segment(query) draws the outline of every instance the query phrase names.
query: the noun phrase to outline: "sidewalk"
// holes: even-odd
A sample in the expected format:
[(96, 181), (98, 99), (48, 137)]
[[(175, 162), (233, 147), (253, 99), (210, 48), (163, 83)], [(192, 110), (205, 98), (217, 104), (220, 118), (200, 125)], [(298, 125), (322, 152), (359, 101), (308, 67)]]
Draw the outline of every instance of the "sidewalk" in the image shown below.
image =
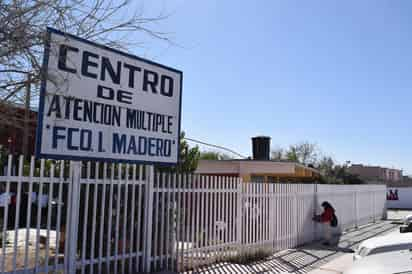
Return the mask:
[(340, 274), (347, 269), (353, 264), (353, 261), (352, 254), (345, 254), (325, 264), (310, 272), (308, 273), (311, 274)]
[(290, 249), (279, 252), (263, 260), (247, 264), (220, 263), (191, 273), (253, 273), (257, 274), (268, 273), (277, 273), (281, 274), (288, 273), (332, 274), (342, 273), (343, 269), (352, 263), (352, 249), (356, 248), (361, 241), (379, 235), (385, 234), (395, 230), (399, 226), (388, 221), (381, 221), (373, 224), (366, 225), (356, 230), (351, 230), (343, 233), (340, 237), (336, 246), (326, 247), (318, 243), (309, 244), (295, 249)]

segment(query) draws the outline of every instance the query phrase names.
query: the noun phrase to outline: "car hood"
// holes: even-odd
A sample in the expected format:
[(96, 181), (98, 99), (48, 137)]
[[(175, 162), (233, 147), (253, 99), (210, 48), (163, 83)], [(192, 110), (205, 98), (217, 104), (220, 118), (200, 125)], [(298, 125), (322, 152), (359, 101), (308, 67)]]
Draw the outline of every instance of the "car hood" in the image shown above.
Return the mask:
[(403, 250), (401, 251), (397, 251), (379, 254), (368, 256), (360, 260), (355, 262), (351, 268), (344, 272), (344, 274), (386, 274), (401, 273), (407, 271), (412, 271), (412, 252), (408, 250)]
[(383, 236), (379, 236), (368, 239), (362, 242), (359, 247), (365, 247), (369, 249), (381, 246), (388, 246), (400, 244), (406, 244), (411, 243), (412, 245), (412, 233), (406, 233), (394, 232)]

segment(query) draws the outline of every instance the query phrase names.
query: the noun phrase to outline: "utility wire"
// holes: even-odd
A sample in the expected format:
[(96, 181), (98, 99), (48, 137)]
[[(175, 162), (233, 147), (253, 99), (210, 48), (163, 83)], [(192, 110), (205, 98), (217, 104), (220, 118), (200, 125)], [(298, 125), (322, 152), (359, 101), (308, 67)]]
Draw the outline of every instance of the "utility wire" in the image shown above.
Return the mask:
[(216, 148), (223, 150), (224, 150), (233, 154), (244, 159), (248, 158), (240, 154), (235, 151), (225, 147), (208, 143), (198, 140), (186, 137), (184, 137), (185, 140), (193, 142), (204, 145)]

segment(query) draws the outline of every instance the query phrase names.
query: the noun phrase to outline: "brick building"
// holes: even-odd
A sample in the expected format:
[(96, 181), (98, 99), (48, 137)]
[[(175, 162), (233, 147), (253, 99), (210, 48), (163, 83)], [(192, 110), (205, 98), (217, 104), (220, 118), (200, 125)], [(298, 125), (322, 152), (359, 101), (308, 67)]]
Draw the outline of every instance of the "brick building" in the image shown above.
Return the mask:
[(358, 175), (361, 179), (367, 182), (374, 182), (378, 181), (387, 183), (388, 182), (402, 182), (403, 180), (402, 170), (377, 166), (365, 166), (361, 164), (353, 164), (348, 168), (348, 172), (354, 175)]
[[(24, 107), (18, 106), (19, 105), (0, 104), (0, 146), (8, 151), (13, 154), (18, 154), (22, 153), (23, 149), (23, 140), (25, 124), (25, 112)], [(27, 124), (29, 137), (28, 140), (28, 154), (34, 154), (35, 144), (35, 139), (37, 120), (37, 112), (30, 109), (29, 114), (29, 119)]]

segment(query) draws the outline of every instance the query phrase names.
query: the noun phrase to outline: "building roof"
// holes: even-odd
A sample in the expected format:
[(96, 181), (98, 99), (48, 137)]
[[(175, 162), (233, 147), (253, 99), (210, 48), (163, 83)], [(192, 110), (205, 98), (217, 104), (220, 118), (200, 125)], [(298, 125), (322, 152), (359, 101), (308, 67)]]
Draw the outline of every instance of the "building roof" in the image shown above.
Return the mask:
[(239, 159), (235, 159), (233, 160), (200, 160), (197, 169), (194, 173), (207, 174), (286, 174), (295, 175), (297, 167), (314, 173), (319, 174), (318, 170), (303, 165), (295, 162), (264, 160)]

